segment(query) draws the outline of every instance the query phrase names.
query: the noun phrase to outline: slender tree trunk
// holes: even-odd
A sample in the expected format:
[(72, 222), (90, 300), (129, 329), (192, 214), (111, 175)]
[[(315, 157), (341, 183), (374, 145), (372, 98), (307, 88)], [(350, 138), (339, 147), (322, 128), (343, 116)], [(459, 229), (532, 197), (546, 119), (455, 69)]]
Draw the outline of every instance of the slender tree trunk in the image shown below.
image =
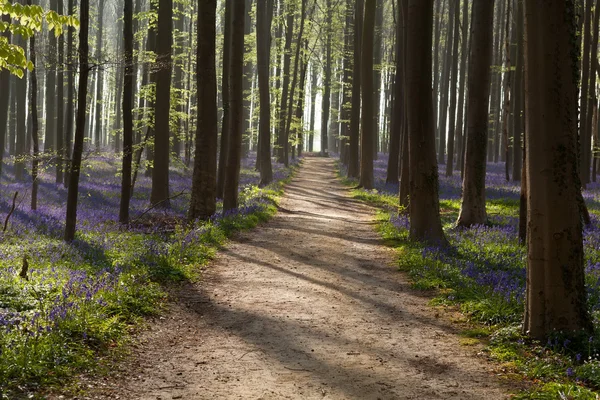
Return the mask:
[(234, 4), (234, 0), (225, 0), (225, 16), (224, 23), (222, 73), (222, 81), (221, 94), (223, 107), (223, 115), (221, 127), (221, 133), (218, 165), (217, 188), (217, 198), (223, 198), (229, 142), (230, 124), (230, 74), (231, 52), (232, 18), (232, 8)]
[[(509, 132), (509, 125), (511, 106), (513, 111), (513, 121), (514, 119), (515, 102), (511, 100), (511, 85), (514, 89), (516, 85), (512, 78), (516, 75), (512, 70), (511, 65), (512, 60), (517, 58), (517, 45), (511, 47), (512, 40), (510, 38), (515, 38), (514, 42), (517, 42), (517, 28), (513, 22), (513, 27), (512, 31), (509, 35), (509, 30), (511, 18), (511, 9), (512, 0), (508, 0), (508, 8), (506, 17), (505, 40), (504, 44), (506, 63), (504, 81), (504, 99), (503, 122), (504, 153), (505, 169), (505, 178), (507, 182), (510, 180), (509, 165), (511, 159), (510, 155)], [(513, 125), (513, 136), (514, 134), (514, 123)]]
[[(36, 70), (35, 68), (36, 64), (36, 38), (34, 34), (30, 38), (30, 60), (33, 66), (33, 69), (30, 73), (30, 91), (31, 95), (30, 100), (32, 129), (31, 130), (33, 147), (32, 170), (32, 185), (31, 202), (30, 204), (31, 210), (37, 210), (38, 187), (39, 185), (38, 177), (39, 151), (39, 141), (38, 137), (39, 133), (39, 127), (37, 99), (38, 93)], [(32, 5), (32, 1), (28, 0), (27, 2), (30, 7)]]
[(524, 22), (523, 0), (516, 0), (517, 4), (516, 16), (517, 42), (517, 55), (514, 74), (515, 74), (515, 82), (513, 90), (514, 96), (513, 134), (513, 168), (512, 173), (513, 181), (519, 181), (521, 178), (522, 156), (523, 152), (522, 148), (521, 137), (524, 126), (522, 116), (523, 108), (524, 86), (523, 78), (524, 72), (524, 34), (523, 30)]
[(95, 50), (96, 51), (95, 60), (97, 64), (96, 73), (96, 92), (95, 115), (94, 140), (95, 148), (98, 149), (101, 147), (103, 138), (103, 121), (101, 116), (103, 104), (104, 86), (104, 70), (102, 57), (103, 45), (103, 21), (105, 0), (99, 0), (98, 3), (98, 30), (97, 30)]
[(474, 0), (473, 7), (473, 40), (470, 57), (468, 107), (468, 133), (465, 164), (465, 173), (463, 183), (463, 195), (460, 213), (458, 218), (457, 225), (467, 227), (478, 224), (484, 224), (487, 220), (485, 194), (486, 154), (488, 142), (488, 116), (490, 81), (490, 68), (492, 60), (492, 52), (494, 0)]
[(321, 155), (328, 156), (328, 123), (330, 115), (331, 88), (332, 66), (332, 45), (331, 40), (333, 33), (332, 23), (333, 17), (332, 0), (326, 0), (326, 6), (327, 4), (325, 27), (326, 25), (325, 37), (326, 42), (325, 47), (326, 55), (324, 67), (323, 82), (324, 93), (322, 101), (321, 124), (321, 130), (320, 134), (321, 138)]
[(64, 240), (70, 242), (74, 240), (76, 227), (78, 191), (81, 164), (83, 149), (84, 134), (87, 106), (87, 93), (89, 70), (88, 56), (89, 49), (88, 40), (89, 18), (89, 0), (80, 0), (79, 9), (80, 9), (79, 48), (79, 85), (76, 127), (74, 141), (73, 156), (71, 164), (70, 181), (68, 191), (65, 231)]
[(382, 82), (383, 40), (384, 1), (383, 0), (377, 0), (377, 6), (375, 19), (374, 38), (374, 88), (374, 109), (373, 116), (374, 120), (373, 145), (373, 155), (375, 159), (377, 159), (380, 140), (379, 135), (381, 130), (379, 125), (379, 121), (381, 112), (381, 86)]
[(270, 51), (271, 44), (270, 39), (271, 22), (268, 13), (269, 2), (259, 0), (257, 3), (256, 15), (257, 23), (256, 31), (257, 49), (257, 66), (260, 108), (259, 135), (260, 156), (259, 161), (260, 169), (260, 185), (264, 186), (268, 184), (272, 181), (271, 146), (271, 113), (269, 75)]
[(458, 6), (458, 0), (449, 0), (449, 18), (448, 29), (446, 37), (446, 43), (444, 51), (443, 76), (442, 74), (440, 101), (439, 118), (439, 125), (438, 130), (439, 134), (438, 149), (438, 163), (442, 164), (445, 163), (446, 141), (446, 127), (448, 112), (448, 106), (449, 92), (452, 49), (454, 30), (454, 23), (455, 19), (453, 17), (455, 8)]
[(151, 204), (166, 208), (170, 208), (169, 193), (169, 168), (170, 148), (169, 143), (170, 95), (172, 64), (172, 26), (173, 0), (159, 0), (157, 43), (157, 55), (158, 69), (156, 73), (155, 129), (155, 152), (152, 180), (152, 187), (150, 200)]
[(374, 185), (373, 166), (373, 139), (375, 124), (374, 112), (375, 110), (374, 103), (373, 72), (373, 47), (375, 23), (375, 19), (377, 0), (366, 0), (362, 41), (362, 66), (361, 71), (362, 113), (361, 126), (362, 124), (361, 143), (360, 186), (366, 189), (373, 189)]
[(581, 74), (582, 78), (581, 82), (580, 123), (579, 127), (580, 137), (580, 149), (579, 164), (580, 168), (579, 172), (581, 181), (583, 188), (590, 180), (590, 165), (588, 157), (589, 150), (591, 147), (591, 136), (586, 126), (588, 110), (588, 101), (590, 94), (596, 88), (591, 88), (589, 84), (590, 76), (591, 30), (591, 21), (593, 0), (586, 0), (583, 33), (583, 53), (581, 67)]
[[(250, 150), (251, 138), (250, 125), (251, 115), (250, 116), (251, 109), (251, 103), (250, 94), (252, 90), (252, 84), (253, 66), (249, 58), (244, 64), (244, 86), (243, 90), (244, 96), (243, 138), (242, 157), (246, 157)], [(248, 37), (252, 32), (252, 20), (251, 16), (253, 0), (245, 0), (246, 2), (245, 36)], [(251, 46), (245, 50), (248, 54), (251, 50)]]
[(123, 85), (123, 100), (122, 104), (123, 114), (123, 145), (122, 168), (121, 193), (119, 217), (119, 222), (125, 224), (129, 222), (129, 207), (131, 196), (131, 190), (133, 146), (133, 92), (134, 82), (133, 80), (135, 67), (133, 57), (133, 0), (124, 0), (123, 43), (125, 66)]
[(404, 55), (405, 51), (404, 44), (404, 23), (403, 18), (402, 5), (398, 3), (398, 8), (396, 14), (396, 42), (395, 46), (396, 52), (395, 68), (396, 66), (393, 88), (393, 97), (392, 106), (393, 110), (391, 121), (388, 161), (386, 179), (386, 183), (398, 183), (400, 170), (399, 166), (401, 149), (401, 141), (403, 138), (403, 124), (406, 117), (405, 113), (404, 88)]
[(439, 95), (440, 91), (439, 87), (440, 75), (440, 45), (443, 27), (443, 15), (446, 9), (446, 0), (435, 0), (436, 5), (434, 19), (435, 17), (435, 33), (433, 55), (433, 106), (436, 130), (436, 140), (439, 136), (437, 123), (439, 103)]
[(526, 305), (523, 329), (525, 333), (534, 338), (542, 340), (555, 332), (571, 333), (583, 330), (591, 332), (592, 324), (587, 309), (584, 270), (582, 227), (577, 199), (580, 186), (576, 167), (577, 159), (576, 141), (577, 121), (574, 117), (577, 113), (577, 80), (574, 73), (575, 36), (574, 3), (560, 0), (526, 0), (525, 16), (526, 20), (526, 106), (527, 140), (528, 224), (527, 240), (528, 244)]
[(454, 19), (454, 27), (451, 62), (451, 67), (450, 100), (448, 135), (448, 154), (446, 166), (446, 176), (452, 176), (453, 172), (454, 152), (455, 137), (456, 107), (457, 100), (456, 96), (458, 73), (458, 54), (460, 27), (459, 28), (460, 18), (460, 1), (457, 0), (454, 8), (454, 14), (449, 17)]
[(231, 91), (230, 102), (231, 111), (230, 138), (226, 168), (223, 204), (224, 211), (228, 211), (238, 207), (238, 189), (241, 159), (242, 134), (243, 124), (243, 71), (244, 49), (245, 1), (235, 1), (232, 13), (232, 23), (233, 21), (231, 48), (230, 87)]
[(309, 144), (308, 151), (312, 153), (314, 150), (314, 144), (315, 122), (316, 102), (318, 78), (318, 71), (316, 67), (314, 61), (311, 66), (311, 77), (312, 75), (311, 84), (311, 106), (310, 113), (309, 140)]
[(432, 34), (433, 0), (408, 0), (407, 26), (407, 68), (407, 98), (411, 99), (408, 105), (410, 176), (410, 228), (409, 237), (413, 240), (419, 240), (438, 245), (448, 245), (442, 228), (439, 210), (438, 179), (435, 146), (435, 123), (431, 98), (426, 94), (431, 92), (432, 72), (431, 52), (432, 44)]
[[(345, 17), (344, 45), (343, 68), (342, 97), (340, 117), (342, 121), (341, 127), (340, 157), (343, 164), (347, 166), (349, 159), (349, 147), (350, 125), (350, 117), (352, 78), (352, 25), (354, 24), (353, 13), (352, 0), (347, 0), (346, 4)], [(312, 113), (311, 120), (312, 122)]]
[(467, 64), (469, 33), (469, 0), (463, 0), (463, 19), (461, 28), (462, 32), (460, 69), (459, 90), (458, 111), (457, 115), (456, 134), (456, 149), (457, 161), (455, 166), (455, 170), (461, 170), (462, 151), (464, 144), (463, 126), (464, 120), (465, 96), (465, 83)]
[[(56, 94), (57, 98), (56, 109), (56, 147), (57, 151), (56, 164), (56, 172), (55, 181), (58, 185), (63, 182), (65, 150), (64, 144), (65, 140), (64, 139), (65, 134), (64, 129), (64, 73), (65, 68), (64, 55), (64, 36), (60, 35), (57, 40), (58, 44), (58, 62), (56, 70)], [(59, 14), (64, 14), (64, 7), (63, 0), (58, 0), (57, 5)]]
[(364, 0), (356, 0), (355, 4), (354, 29), (354, 54), (352, 86), (352, 102), (350, 124), (349, 155), (348, 169), (347, 174), (349, 178), (358, 178), (360, 173), (359, 152), (359, 138), (360, 122), (361, 100), (361, 77), (362, 61), (361, 57), (362, 49), (362, 31), (364, 4)]
[(282, 89), (281, 100), (279, 108), (278, 134), (277, 141), (277, 154), (278, 162), (287, 164), (287, 151), (289, 144), (286, 135), (286, 128), (289, 94), (290, 78), (291, 48), (293, 37), (293, 32), (295, 13), (295, 3), (288, 3), (287, 16), (287, 27), (285, 37), (284, 57), (283, 69), (282, 73), (283, 77), (281, 89)]
[[(15, 166), (15, 179), (19, 181), (23, 180), (25, 177), (25, 164), (23, 159), (26, 154), (26, 137), (27, 133), (26, 129), (27, 111), (26, 105), (27, 95), (27, 80), (25, 74), (21, 79), (17, 79), (16, 89), (17, 113), (16, 133)], [(15, 35), (17, 45), (22, 47), (26, 51), (27, 44), (26, 40), (19, 35)]]
[[(45, 111), (45, 129), (44, 152), (53, 152), (56, 148), (56, 94), (57, 52), (57, 38), (51, 33), (48, 37), (48, 52), (46, 56), (47, 61), (45, 67), (46, 76), (45, 89), (46, 104)], [(49, 2), (51, 10), (58, 11), (58, 5), (57, 0), (52, 0)], [(22, 144), (23, 148), (26, 147), (25, 143)]]
[[(581, 122), (586, 124), (586, 133), (590, 138), (590, 147), (586, 149), (586, 162), (588, 166), (596, 159), (595, 155), (590, 151), (592, 138), (596, 138), (596, 131), (593, 126), (594, 116), (594, 109), (597, 102), (596, 95), (596, 70), (598, 62), (598, 42), (600, 19), (600, 0), (597, 0), (595, 10), (593, 14), (594, 19), (592, 24), (593, 30), (592, 35), (590, 61), (590, 78), (587, 113), (587, 120)], [(592, 168), (594, 180), (595, 181), (596, 172), (595, 168)], [(590, 176), (588, 171), (587, 176), (589, 182)]]
[[(7, 133), (9, 104), (14, 92), (9, 95), (11, 74), (8, 69), (2, 69), (0, 72), (0, 93), (4, 93), (0, 98), (0, 178), (2, 174), (3, 164), (3, 158), (5, 146), (5, 140)], [(9, 44), (12, 36), (8, 30), (0, 34), (0, 37), (5, 37)], [(2, 16), (2, 22), (6, 23), (10, 23), (10, 16), (6, 14)]]
[[(207, 220), (216, 210), (217, 153), (218, 136), (216, 62), (215, 58), (216, 46), (216, 0), (198, 0), (198, 27), (197, 38), (198, 42), (197, 55), (197, 91), (198, 113), (192, 189), (192, 196), (187, 219), (193, 220), (198, 218)], [(260, 8), (262, 2), (258, 1), (256, 6)]]
[[(64, 165), (65, 171), (63, 178), (63, 183), (65, 188), (68, 188), (70, 180), (70, 174), (71, 154), (73, 133), (74, 113), (75, 87), (75, 79), (76, 57), (74, 57), (74, 41), (75, 31), (74, 27), (69, 27), (67, 32), (68, 36), (67, 41), (67, 58), (68, 62), (67, 89), (66, 118), (65, 135), (65, 161)], [(68, 7), (69, 15), (75, 15), (75, 4), (74, 0), (68, 0)]]

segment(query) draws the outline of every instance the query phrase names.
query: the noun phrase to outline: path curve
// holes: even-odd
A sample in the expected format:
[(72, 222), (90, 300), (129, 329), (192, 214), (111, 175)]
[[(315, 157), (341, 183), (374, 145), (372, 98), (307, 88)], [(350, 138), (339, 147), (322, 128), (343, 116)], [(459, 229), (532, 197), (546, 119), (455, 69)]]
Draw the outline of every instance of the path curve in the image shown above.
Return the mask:
[(280, 204), (280, 212), (267, 224), (238, 236), (214, 261), (199, 284), (185, 286), (177, 290), (170, 313), (145, 332), (132, 362), (114, 382), (95, 383), (90, 398), (153, 399), (503, 399), (508, 395), (484, 361), (476, 357), (472, 348), (461, 347), (454, 326), (438, 317), (427, 304), (428, 299), (418, 292), (411, 290), (406, 278), (395, 270), (392, 251), (384, 246), (374, 228), (373, 209), (350, 198), (347, 190), (335, 179), (333, 159), (308, 157), (294, 180), (288, 186)]

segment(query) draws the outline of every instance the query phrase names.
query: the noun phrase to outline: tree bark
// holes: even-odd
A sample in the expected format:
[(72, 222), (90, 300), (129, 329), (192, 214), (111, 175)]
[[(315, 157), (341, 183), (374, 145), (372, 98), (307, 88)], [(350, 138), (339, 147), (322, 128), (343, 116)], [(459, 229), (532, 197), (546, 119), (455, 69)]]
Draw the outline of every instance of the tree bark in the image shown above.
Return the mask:
[(229, 142), (230, 124), (230, 74), (231, 52), (232, 18), (232, 8), (235, 0), (225, 0), (225, 10), (224, 25), (222, 71), (221, 93), (223, 113), (222, 118), (220, 144), (218, 165), (217, 186), (217, 197), (223, 199), (226, 170)]
[(432, 89), (432, 65), (431, 58), (432, 38), (433, 0), (408, 0), (407, 26), (407, 69), (407, 98), (412, 99), (407, 104), (409, 129), (410, 187), (410, 228), (409, 237), (413, 240), (423, 241), (436, 245), (448, 245), (442, 228), (439, 210), (438, 179), (435, 145), (435, 124), (432, 99), (428, 94)]
[(89, 23), (89, 0), (80, 0), (79, 9), (80, 9), (79, 48), (79, 83), (78, 102), (73, 152), (73, 156), (70, 171), (70, 179), (67, 198), (67, 204), (65, 230), (64, 240), (68, 242), (72, 242), (75, 236), (77, 213), (77, 205), (80, 170), (83, 150), (84, 132), (86, 119), (87, 103), (87, 93), (89, 70), (88, 54), (89, 52), (88, 35)]
[(365, 189), (373, 189), (374, 185), (373, 168), (373, 138), (375, 126), (374, 110), (375, 112), (374, 102), (376, 101), (374, 94), (373, 47), (375, 23), (375, 19), (377, 0), (365, 0), (365, 9), (362, 42), (362, 66), (361, 70), (362, 114), (361, 124), (362, 128), (361, 137), (361, 151), (360, 180), (359, 185)]
[(526, 88), (527, 181), (529, 190), (527, 202), (528, 214), (528, 238), (526, 307), (523, 328), (525, 333), (534, 338), (542, 340), (554, 332), (566, 333), (584, 330), (591, 332), (592, 324), (587, 310), (584, 277), (582, 227), (577, 199), (579, 180), (576, 164), (577, 98), (576, 64), (574, 7), (573, 3), (560, 0), (526, 0), (525, 16), (526, 20), (526, 50), (525, 54)]
[(242, 134), (243, 124), (243, 78), (244, 44), (245, 6), (245, 1), (235, 1), (232, 13), (232, 24), (233, 22), (231, 49), (230, 87), (231, 91), (230, 105), (231, 109), (230, 136), (226, 168), (223, 207), (224, 211), (232, 210), (238, 207), (238, 189), (241, 159)]
[(268, 14), (269, 2), (258, 0), (256, 7), (256, 14), (257, 66), (260, 108), (259, 133), (259, 144), (260, 148), (259, 155), (260, 185), (264, 186), (270, 183), (273, 178), (272, 174), (271, 151), (271, 114), (270, 93), (269, 76), (270, 54), (271, 41), (270, 39), (271, 21)]
[(155, 114), (155, 138), (154, 165), (152, 177), (152, 186), (150, 204), (165, 208), (170, 208), (169, 193), (169, 162), (170, 156), (169, 133), (171, 73), (172, 69), (172, 26), (173, 0), (159, 0), (158, 26), (157, 37), (157, 54), (156, 89)]
[[(217, 158), (218, 129), (217, 108), (216, 55), (216, 0), (199, 0), (198, 4), (197, 61), (197, 124), (193, 179), (192, 184), (192, 191), (188, 220), (201, 219), (208, 219), (216, 210)], [(259, 1), (256, 6), (260, 8), (261, 2)]]
[(591, 32), (591, 26), (592, 6), (593, 0), (586, 0), (583, 33), (583, 53), (581, 67), (581, 84), (580, 123), (579, 127), (580, 137), (580, 155), (579, 153), (580, 178), (583, 188), (590, 180), (590, 161), (588, 157), (589, 150), (591, 147), (591, 135), (586, 126), (588, 110), (588, 100), (592, 90), (595, 91), (595, 88), (591, 88), (589, 84), (590, 74)]
[(513, 164), (512, 175), (513, 181), (518, 181), (521, 179), (522, 157), (523, 152), (522, 148), (521, 137), (524, 128), (522, 115), (523, 109), (524, 85), (523, 79), (524, 49), (524, 38), (523, 27), (524, 23), (523, 6), (523, 0), (516, 0), (517, 4), (516, 16), (517, 54), (514, 75), (515, 73), (513, 90), (514, 96), (513, 132)]
[(458, 73), (458, 54), (460, 27), (459, 28), (460, 18), (460, 1), (456, 0), (456, 3), (454, 7), (454, 14), (449, 17), (454, 19), (454, 28), (452, 50), (451, 63), (450, 94), (449, 92), (450, 100), (449, 119), (447, 143), (448, 144), (447, 151), (448, 151), (446, 167), (446, 176), (452, 176), (453, 172), (454, 153), (455, 141), (455, 130), (457, 97), (456, 97)]
[(133, 151), (133, 96), (134, 78), (133, 71), (136, 67), (133, 62), (133, 0), (124, 0), (123, 39), (123, 43), (125, 66), (123, 85), (123, 99), (122, 103), (123, 115), (123, 145), (122, 168), (121, 193), (119, 217), (119, 222), (126, 225), (129, 221), (129, 207), (131, 196), (132, 163)]
[(468, 53), (469, 31), (469, 0), (463, 0), (463, 20), (461, 30), (462, 41), (461, 42), (461, 58), (460, 63), (459, 94), (457, 120), (456, 129), (456, 151), (457, 161), (455, 164), (455, 170), (461, 170), (462, 151), (464, 144), (464, 137), (463, 132), (465, 100), (465, 83)]
[(354, 29), (354, 55), (352, 85), (352, 102), (350, 123), (349, 156), (347, 176), (350, 178), (358, 178), (360, 173), (359, 156), (359, 136), (360, 122), (361, 100), (361, 74), (362, 62), (361, 58), (362, 48), (362, 31), (364, 4), (364, 0), (356, 0), (355, 4)]
[(456, 225), (466, 227), (487, 222), (485, 191), (486, 159), (488, 140), (488, 116), (490, 81), (490, 68), (492, 60), (492, 52), (494, 0), (474, 0), (473, 7), (473, 16), (472, 45), (470, 59), (467, 118), (468, 132), (463, 185), (463, 195), (460, 213)]
[[(11, 75), (8, 69), (2, 69), (0, 72), (0, 93), (4, 94), (0, 97), (0, 176), (2, 175), (3, 163), (3, 158), (5, 146), (5, 139), (7, 135), (9, 103), (14, 96), (14, 92), (9, 95), (10, 91), (10, 85)], [(9, 44), (12, 36), (8, 30), (0, 34), (0, 36), (5, 38)], [(2, 22), (6, 23), (10, 23), (10, 16), (6, 14), (2, 16)]]
[(96, 69), (96, 92), (95, 115), (94, 140), (95, 148), (99, 149), (102, 144), (103, 122), (101, 117), (104, 91), (103, 68), (102, 52), (103, 42), (103, 19), (105, 0), (98, 0), (98, 26), (95, 49), (96, 53), (95, 57)]
[[(33, 148), (32, 169), (32, 185), (31, 202), (30, 204), (31, 210), (37, 210), (38, 189), (39, 185), (38, 176), (38, 168), (39, 162), (38, 158), (39, 154), (39, 125), (37, 99), (38, 93), (36, 70), (36, 39), (35, 35), (30, 36), (30, 60), (33, 66), (33, 69), (30, 73), (30, 89), (31, 95), (30, 99), (31, 115), (31, 121), (32, 127), (31, 131)], [(28, 0), (27, 3), (30, 7), (32, 5), (32, 1)]]

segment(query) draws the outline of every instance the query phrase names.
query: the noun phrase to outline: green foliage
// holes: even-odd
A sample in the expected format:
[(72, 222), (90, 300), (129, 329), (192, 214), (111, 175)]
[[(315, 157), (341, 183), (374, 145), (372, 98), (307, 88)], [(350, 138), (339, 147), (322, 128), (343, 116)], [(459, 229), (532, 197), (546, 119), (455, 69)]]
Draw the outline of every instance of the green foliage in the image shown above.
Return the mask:
[[(62, 35), (65, 26), (79, 27), (79, 21), (73, 16), (66, 16), (60, 15), (54, 11), (46, 11), (42, 7), (35, 5), (24, 5), (17, 3), (12, 4), (5, 0), (0, 0), (0, 16), (7, 15), (15, 22), (8, 22), (0, 21), (0, 33), (9, 32), (13, 35), (18, 35), (25, 39), (29, 38), (36, 32), (41, 31), (44, 20), (47, 24), (47, 30), (53, 31), (56, 36)], [(7, 69), (13, 74), (22, 79), (25, 69), (32, 70), (34, 65), (26, 59), (24, 48), (9, 43), (6, 37), (2, 36), (0, 39), (0, 69)]]

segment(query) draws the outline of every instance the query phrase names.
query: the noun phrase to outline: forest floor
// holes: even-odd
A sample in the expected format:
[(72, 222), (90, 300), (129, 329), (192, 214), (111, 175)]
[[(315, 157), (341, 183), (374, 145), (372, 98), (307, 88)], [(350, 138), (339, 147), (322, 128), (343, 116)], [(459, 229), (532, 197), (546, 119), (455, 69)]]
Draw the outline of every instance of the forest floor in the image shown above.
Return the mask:
[(208, 267), (199, 283), (183, 285), (172, 289), (169, 310), (140, 335), (127, 361), (107, 377), (89, 377), (80, 383), (87, 391), (80, 399), (481, 399), (502, 399), (508, 396), (509, 386), (498, 379), (485, 359), (477, 356), (478, 346), (460, 346), (460, 325), (449, 321), (451, 316), (429, 306), (427, 294), (411, 289), (408, 279), (395, 268), (395, 252), (384, 245), (375, 229), (374, 209), (350, 197), (349, 192), (335, 177), (334, 159), (308, 157), (285, 191), (276, 216), (269, 222), (253, 230), (237, 235)]

